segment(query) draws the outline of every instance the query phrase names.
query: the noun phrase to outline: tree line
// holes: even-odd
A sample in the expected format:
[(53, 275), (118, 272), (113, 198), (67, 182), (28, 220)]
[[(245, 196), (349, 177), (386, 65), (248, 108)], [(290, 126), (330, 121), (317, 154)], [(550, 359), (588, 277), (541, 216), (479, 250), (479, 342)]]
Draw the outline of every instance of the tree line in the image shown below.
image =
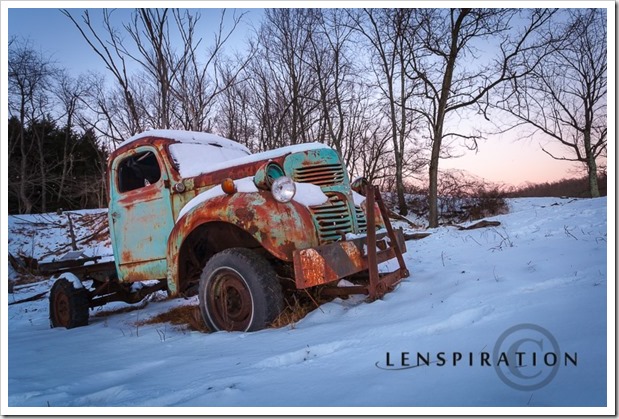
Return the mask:
[[(545, 182), (537, 184), (527, 184), (508, 190), (503, 191), (503, 196), (508, 197), (565, 197), (586, 198), (590, 197), (589, 185), (589, 181), (588, 177), (574, 178), (564, 179), (552, 182)], [(601, 173), (598, 177), (598, 185), (601, 196), (607, 196), (607, 173)]]
[[(606, 11), (600, 9), (265, 9), (260, 23), (247, 36), (247, 50), (231, 53), (230, 40), (247, 16), (234, 10), (221, 10), (210, 34), (199, 30), (203, 11), (171, 9), (135, 9), (127, 21), (116, 19), (114, 10), (62, 12), (101, 60), (106, 72), (74, 76), (67, 70), (54, 69), (55, 92), (49, 91), (49, 83), (40, 83), (37, 78), (53, 67), (43, 55), (34, 57), (45, 69), (20, 67), (24, 57), (36, 50), (21, 40), (12, 40), (9, 47), (9, 98), (11, 113), (25, 127), (38, 124), (52, 113), (66, 132), (87, 132), (101, 151), (144, 129), (165, 128), (213, 132), (243, 143), (255, 152), (315, 140), (336, 148), (354, 177), (363, 176), (396, 192), (399, 213), (406, 215), (405, 185), (415, 179), (427, 183), (430, 227), (438, 224), (439, 161), (456, 156), (464, 148), (475, 150), (488, 131), (499, 132), (528, 127), (530, 135), (543, 135), (565, 146), (566, 153), (552, 157), (580, 161), (589, 175), (591, 196), (599, 196), (596, 182), (599, 162), (604, 162), (606, 150)], [(18, 183), (15, 187), (18, 212), (26, 212), (45, 207), (28, 205)], [(25, 131), (9, 138), (14, 150), (27, 141)], [(38, 171), (36, 183), (48, 183), (42, 170)], [(38, 146), (30, 146), (30, 152), (35, 154)]]
[(29, 43), (11, 40), (9, 44), (9, 117), (6, 135), (8, 143), (8, 209), (10, 213), (26, 213), (54, 211), (62, 209), (96, 208), (106, 206), (107, 202), (104, 176), (108, 148), (82, 120), (81, 107), (84, 88), (66, 72), (56, 67), (49, 58), (39, 52)]

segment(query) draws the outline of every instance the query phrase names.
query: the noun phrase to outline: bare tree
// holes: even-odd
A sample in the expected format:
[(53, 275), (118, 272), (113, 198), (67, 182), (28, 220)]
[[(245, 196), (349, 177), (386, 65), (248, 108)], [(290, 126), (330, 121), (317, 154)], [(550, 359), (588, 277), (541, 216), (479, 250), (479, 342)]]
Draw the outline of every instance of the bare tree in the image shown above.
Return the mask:
[(351, 36), (350, 25), (343, 24), (340, 20), (348, 18), (340, 9), (318, 9), (315, 22), (308, 27), (310, 48), (310, 54), (308, 60), (309, 66), (316, 75), (318, 91), (315, 97), (319, 104), (318, 115), (318, 140), (326, 142), (331, 145), (343, 155), (345, 145), (347, 112), (354, 92), (353, 70), (352, 60), (348, 48)]
[[(230, 30), (225, 27), (226, 10), (222, 11), (212, 44), (205, 48), (204, 61), (199, 50), (203, 39), (196, 36), (196, 26), (200, 18), (200, 14), (174, 9), (135, 9), (129, 22), (122, 25), (120, 30), (112, 21), (113, 10), (103, 9), (103, 30), (97, 30), (88, 11), (83, 12), (80, 23), (66, 10), (62, 11), (75, 25), (84, 39), (102, 60), (115, 82), (112, 90), (106, 88), (98, 81), (89, 105), (98, 123), (104, 122), (104, 128), (93, 127), (116, 142), (147, 128), (181, 128), (191, 130), (210, 130), (213, 111), (217, 104), (217, 96), (237, 82), (234, 76), (243, 68), (244, 62), (240, 60), (227, 78), (222, 78), (220, 66), (224, 46), (244, 16), (233, 14)], [(178, 49), (174, 48), (173, 37), (178, 36), (182, 41)]]
[(231, 87), (222, 92), (219, 102), (219, 111), (215, 119), (215, 127), (225, 138), (229, 138), (239, 142), (251, 149), (259, 149), (254, 143), (256, 139), (257, 128), (256, 123), (253, 117), (252, 106), (253, 97), (251, 89), (248, 89), (248, 84), (245, 77), (248, 73), (244, 72), (242, 76), (236, 73), (236, 69), (226, 66), (222, 66), (223, 75), (224, 79), (239, 79), (239, 82), (231, 82)]
[(286, 144), (282, 128), (282, 122), (285, 111), (284, 100), (280, 91), (273, 89), (273, 84), (269, 69), (265, 63), (255, 58), (250, 64), (249, 71), (253, 78), (248, 79), (247, 86), (251, 91), (250, 102), (251, 100), (251, 112), (256, 121), (258, 129), (255, 151), (261, 151), (271, 149)]
[(69, 75), (67, 71), (63, 70), (57, 77), (57, 84), (54, 89), (54, 93), (58, 102), (58, 108), (62, 113), (59, 119), (64, 120), (64, 135), (62, 159), (62, 168), (58, 186), (55, 191), (57, 201), (62, 201), (66, 190), (66, 186), (69, 175), (72, 171), (75, 160), (75, 156), (73, 152), (75, 147), (75, 142), (70, 141), (76, 121), (80, 119), (79, 111), (83, 106), (84, 97), (86, 96), (88, 88), (86, 81), (83, 77), (75, 78)]
[[(154, 109), (145, 109), (148, 116), (149, 125), (167, 129), (171, 128), (171, 90), (172, 80), (178, 68), (173, 49), (171, 45), (168, 16), (169, 9), (150, 9), (140, 8), (135, 11), (130, 22), (122, 26), (130, 36), (138, 52), (133, 54), (121, 41), (122, 53), (141, 65), (146, 77), (144, 77), (147, 86), (152, 86), (152, 91), (148, 100), (143, 105), (150, 104)], [(193, 27), (190, 20), (189, 28)]]
[(545, 36), (557, 38), (552, 51), (541, 60), (535, 55), (523, 63), (527, 76), (506, 86), (504, 99), (497, 106), (518, 119), (519, 123), (533, 128), (533, 134), (541, 133), (563, 146), (567, 154), (557, 154), (541, 148), (554, 159), (583, 163), (588, 175), (590, 196), (595, 197), (600, 196), (597, 179), (598, 159), (605, 156), (607, 148), (607, 38), (606, 13), (604, 9), (569, 9), (562, 14)]
[[(47, 174), (43, 154), (43, 131), (45, 124), (36, 124), (37, 121), (44, 120), (49, 109), (47, 93), (56, 70), (50, 60), (37, 51), (27, 42), (13, 39), (10, 43), (9, 48), (8, 70), (9, 112), (18, 119), (20, 127), (18, 137), (14, 143), (19, 145), (21, 159), (17, 177), (17, 192), (20, 213), (30, 213), (33, 207), (35, 196), (39, 197), (44, 212), (46, 208)], [(28, 161), (32, 147), (36, 147), (38, 162)], [(27, 126), (30, 126), (37, 141), (33, 142), (25, 131)], [(37, 166), (39, 170), (38, 178), (32, 168)]]
[(369, 43), (371, 54), (371, 70), (375, 78), (375, 84), (385, 102), (385, 111), (388, 116), (392, 151), (394, 155), (396, 192), (398, 199), (399, 214), (404, 215), (408, 213), (404, 192), (404, 159), (406, 143), (415, 128), (414, 113), (409, 110), (411, 106), (410, 101), (417, 81), (413, 78), (406, 78), (405, 71), (411, 57), (411, 43), (406, 40), (415, 29), (412, 25), (411, 17), (414, 9), (363, 9), (362, 12), (351, 11), (351, 16), (355, 23), (355, 28)]
[(390, 147), (392, 139), (389, 131), (384, 124), (372, 124), (368, 119), (368, 125), (364, 135), (357, 146), (356, 155), (357, 159), (353, 169), (358, 171), (358, 176), (366, 178), (372, 184), (384, 183), (385, 179), (391, 175), (395, 166), (394, 161), (394, 155)]
[[(103, 9), (103, 25), (105, 34), (98, 33), (91, 18), (89, 10), (85, 10), (81, 16), (81, 24), (74, 18), (68, 10), (62, 8), (61, 12), (71, 20), (82, 36), (93, 50), (102, 60), (106, 68), (113, 76), (119, 88), (120, 95), (123, 99), (122, 107), (127, 110), (127, 120), (124, 125), (128, 131), (119, 134), (132, 135), (143, 130), (143, 122), (134, 97), (135, 89), (131, 80), (128, 67), (128, 59), (121, 35), (112, 23), (112, 16), (113, 10)], [(110, 116), (114, 115), (121, 116), (106, 108), (97, 111)], [(114, 132), (109, 132), (111, 139), (121, 141), (123, 137), (116, 137)], [(100, 101), (99, 106), (104, 104)]]
[(313, 130), (316, 126), (315, 113), (318, 108), (316, 93), (318, 89), (318, 78), (311, 69), (311, 37), (313, 26), (317, 23), (318, 11), (314, 9), (266, 9), (264, 21), (259, 29), (258, 38), (259, 50), (255, 59), (263, 61), (258, 65), (262, 78), (261, 92), (266, 96), (262, 99), (269, 102), (267, 105), (276, 128), (276, 138), (280, 138), (281, 142), (278, 146), (308, 142), (315, 138)]
[(251, 47), (245, 57), (237, 57), (233, 60), (226, 60), (224, 56), (224, 48), (244, 18), (244, 13), (238, 14), (234, 12), (231, 17), (230, 27), (226, 28), (227, 11), (223, 10), (219, 16), (219, 24), (213, 34), (212, 42), (206, 47), (205, 56), (201, 59), (198, 50), (204, 39), (196, 37), (196, 26), (200, 18), (199, 14), (193, 15), (186, 11), (182, 13), (175, 9), (173, 13), (175, 22), (184, 45), (184, 49), (177, 60), (177, 69), (173, 80), (171, 92), (177, 103), (174, 113), (175, 119), (180, 128), (197, 131), (210, 131), (215, 117), (213, 110), (217, 108), (220, 96), (241, 82), (241, 73), (253, 55)]
[[(466, 109), (481, 104), (501, 83), (523, 77), (511, 71), (514, 62), (544, 44), (536, 45), (534, 35), (548, 20), (554, 12), (543, 9), (534, 9), (522, 20), (519, 11), (511, 9), (460, 9), (415, 9), (415, 23), (411, 26), (416, 29), (405, 39), (411, 43), (410, 50), (413, 57), (407, 70), (409, 78), (422, 81), (414, 108), (425, 120), (431, 145), (431, 154), (429, 168), (429, 227), (438, 227), (438, 168), (445, 149), (444, 139), (449, 138), (462, 138), (468, 141), (469, 147), (476, 148), (479, 135), (474, 133), (462, 133), (448, 130), (447, 125), (451, 118), (458, 118), (458, 114)], [(486, 45), (498, 44), (498, 54), (493, 57), (483, 54), (479, 46), (482, 42)]]

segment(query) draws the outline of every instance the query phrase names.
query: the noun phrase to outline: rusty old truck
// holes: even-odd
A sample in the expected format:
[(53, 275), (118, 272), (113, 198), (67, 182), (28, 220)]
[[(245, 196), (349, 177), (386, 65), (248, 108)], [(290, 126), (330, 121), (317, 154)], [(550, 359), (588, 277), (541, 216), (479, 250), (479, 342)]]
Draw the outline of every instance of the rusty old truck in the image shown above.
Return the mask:
[[(109, 155), (107, 180), (109, 196), (108, 219), (114, 260), (105, 262), (87, 258), (58, 265), (50, 294), (50, 321), (52, 327), (72, 328), (88, 324), (89, 310), (112, 301), (139, 302), (154, 291), (166, 291), (170, 297), (198, 295), (199, 307), (204, 321), (210, 330), (253, 331), (267, 327), (284, 309), (284, 291), (321, 287), (320, 291), (332, 295), (366, 294), (370, 300), (380, 297), (409, 275), (402, 254), (406, 251), (402, 232), (392, 228), (379, 190), (361, 178), (352, 184), (336, 150), (319, 143), (299, 144), (255, 154), (239, 143), (207, 133), (153, 129), (125, 141)], [(378, 264), (394, 258), (400, 266), (391, 272), (379, 272)]]

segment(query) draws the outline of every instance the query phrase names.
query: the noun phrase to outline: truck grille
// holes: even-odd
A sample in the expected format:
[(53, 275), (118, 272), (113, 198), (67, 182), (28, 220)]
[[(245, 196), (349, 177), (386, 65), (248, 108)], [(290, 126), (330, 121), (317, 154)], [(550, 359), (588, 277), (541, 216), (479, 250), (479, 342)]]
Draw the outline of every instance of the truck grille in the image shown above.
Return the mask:
[(309, 208), (318, 227), (318, 233), (320, 241), (324, 243), (337, 240), (341, 238), (343, 234), (352, 232), (353, 228), (346, 201), (342, 200), (339, 195), (331, 194), (327, 194), (329, 201), (323, 205), (313, 206)]
[(360, 206), (355, 206), (355, 212), (359, 233), (366, 233), (367, 231), (367, 220), (365, 214)]
[(324, 164), (318, 165), (294, 168), (294, 181), (302, 183), (311, 183), (320, 186), (329, 186), (343, 183), (344, 177), (344, 172), (341, 164)]

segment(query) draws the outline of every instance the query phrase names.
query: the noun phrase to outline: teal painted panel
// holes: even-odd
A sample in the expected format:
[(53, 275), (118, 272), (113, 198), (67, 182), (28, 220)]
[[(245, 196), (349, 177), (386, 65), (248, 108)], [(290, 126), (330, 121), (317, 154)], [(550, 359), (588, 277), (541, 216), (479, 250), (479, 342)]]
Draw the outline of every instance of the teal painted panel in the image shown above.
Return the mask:
[[(110, 182), (110, 193), (109, 216), (112, 244), (114, 251), (117, 270), (120, 281), (136, 281), (166, 278), (167, 269), (166, 263), (167, 241), (174, 224), (167, 171), (154, 147), (142, 146), (117, 157), (113, 164)], [(155, 154), (161, 171), (159, 179), (150, 184), (146, 181), (143, 186), (122, 192), (118, 177), (128, 159), (145, 152), (151, 152)]]
[(342, 164), (339, 155), (335, 150), (327, 148), (321, 148), (297, 153), (287, 156), (284, 162), (284, 169), (287, 175), (297, 182), (304, 183), (310, 183), (321, 187), (322, 191), (329, 197), (329, 201), (323, 205), (315, 206), (310, 208), (313, 218), (315, 227), (321, 243), (327, 243), (341, 239), (347, 233), (361, 233), (363, 226), (359, 219), (354, 203), (346, 168)]

